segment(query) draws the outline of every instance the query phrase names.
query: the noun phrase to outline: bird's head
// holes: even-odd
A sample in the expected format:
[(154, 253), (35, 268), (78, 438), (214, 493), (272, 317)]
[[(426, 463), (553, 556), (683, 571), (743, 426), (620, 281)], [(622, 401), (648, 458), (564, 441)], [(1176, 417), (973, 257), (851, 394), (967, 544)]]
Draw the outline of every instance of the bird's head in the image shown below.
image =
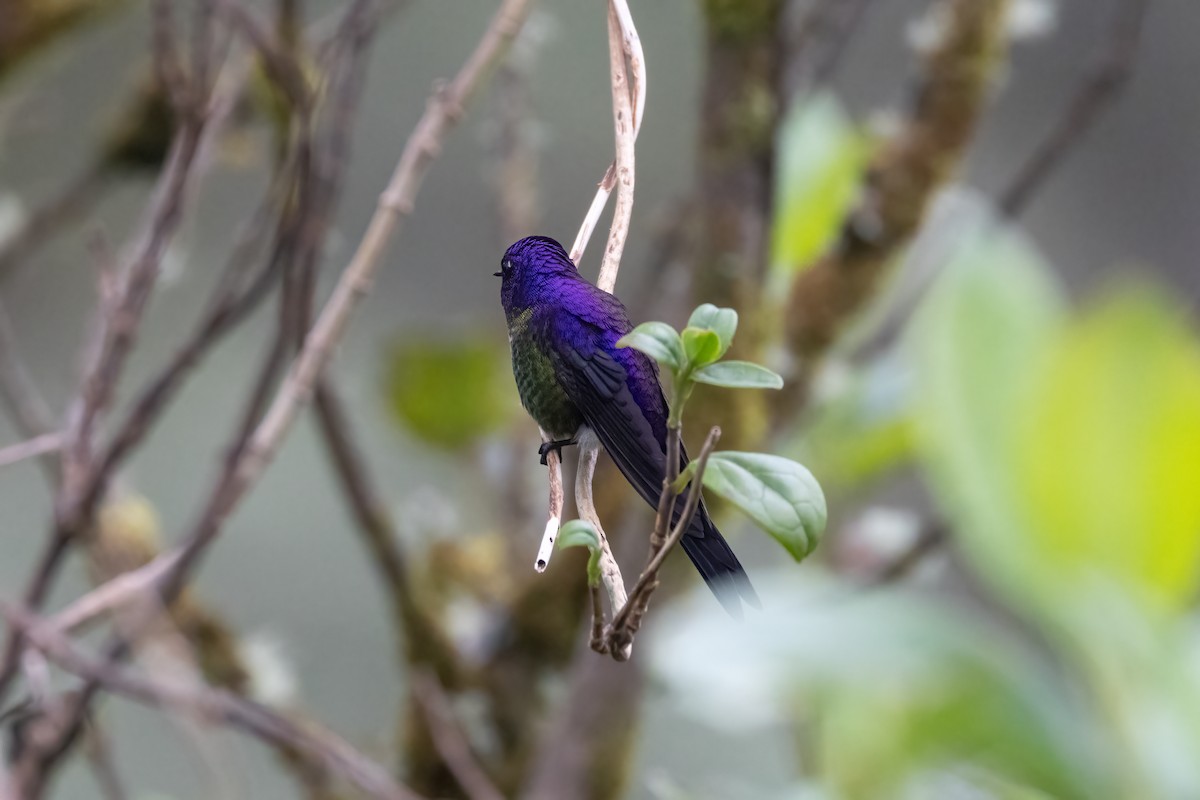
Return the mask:
[(493, 274), (501, 279), (501, 300), (505, 310), (522, 309), (531, 306), (556, 276), (576, 274), (576, 268), (563, 246), (552, 238), (541, 236), (531, 236), (519, 240), (509, 247), (502, 258), (500, 271)]

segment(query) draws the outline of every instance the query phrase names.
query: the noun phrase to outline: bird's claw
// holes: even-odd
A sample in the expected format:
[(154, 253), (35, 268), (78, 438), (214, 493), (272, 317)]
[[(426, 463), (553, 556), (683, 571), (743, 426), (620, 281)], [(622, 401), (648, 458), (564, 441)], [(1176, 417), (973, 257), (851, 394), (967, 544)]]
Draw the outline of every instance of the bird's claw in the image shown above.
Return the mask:
[(577, 438), (570, 438), (566, 439), (548, 441), (541, 444), (538, 450), (541, 465), (547, 465), (547, 457), (548, 453), (553, 452), (557, 453), (561, 457), (561, 451), (563, 447), (577, 444)]

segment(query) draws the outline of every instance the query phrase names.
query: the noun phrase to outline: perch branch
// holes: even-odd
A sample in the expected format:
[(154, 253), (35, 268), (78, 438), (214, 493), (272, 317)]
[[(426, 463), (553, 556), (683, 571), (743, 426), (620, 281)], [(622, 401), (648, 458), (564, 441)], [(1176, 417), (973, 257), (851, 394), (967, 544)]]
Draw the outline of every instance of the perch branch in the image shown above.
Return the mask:
[[(598, 221), (617, 182), (622, 164), (628, 163), (628, 205), (632, 205), (633, 173), (633, 144), (641, 125), (646, 99), (646, 76), (644, 52), (626, 0), (611, 0), (609, 8), (610, 79), (612, 86), (614, 106), (614, 129), (617, 142), (617, 155), (604, 174), (570, 251), (570, 259), (578, 265)], [(624, 230), (617, 231), (619, 216), (615, 216), (605, 260), (609, 265), (607, 272), (603, 265), (598, 285), (610, 292), (615, 284), (617, 265), (628, 227), (628, 218), (624, 223)], [(627, 162), (622, 162), (622, 136), (627, 140)], [(616, 261), (612, 262), (607, 253), (616, 247)], [(604, 285), (607, 280), (613, 285)]]
[(592, 435), (580, 440), (579, 449), (579, 462), (576, 475), (575, 494), (577, 509), (581, 516), (594, 527), (598, 535), (600, 544), (600, 572), (614, 614), (626, 604), (627, 594), (621, 573), (597, 514), (592, 493), (593, 476), (601, 445)]
[[(556, 449), (549, 449), (546, 453), (549, 478), (548, 518), (534, 565), (536, 571), (540, 573), (546, 569), (554, 552), (554, 545), (562, 520), (565, 493), (562, 473), (561, 452)], [(542, 430), (543, 443), (551, 441), (552, 437)]]

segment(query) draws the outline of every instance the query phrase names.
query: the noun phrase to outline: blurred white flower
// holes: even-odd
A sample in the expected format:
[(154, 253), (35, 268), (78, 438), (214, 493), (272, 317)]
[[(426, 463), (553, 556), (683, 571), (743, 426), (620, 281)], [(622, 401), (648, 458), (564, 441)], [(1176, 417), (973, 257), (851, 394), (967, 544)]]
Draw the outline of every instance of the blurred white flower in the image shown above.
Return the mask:
[(1042, 38), (1052, 33), (1057, 26), (1059, 9), (1057, 0), (1014, 0), (1009, 9), (1007, 24), (1009, 36), (1012, 41), (1019, 41)]
[(0, 197), (0, 243), (4, 242), (21, 228), (27, 217), (25, 207), (18, 196), (12, 193), (2, 193)]
[(918, 54), (926, 54), (935, 50), (946, 36), (950, 21), (946, 4), (933, 4), (917, 17), (913, 19), (906, 25), (905, 38), (909, 46)]
[(291, 704), (298, 697), (299, 681), (284, 644), (276, 635), (265, 632), (259, 632), (242, 638), (240, 649), (240, 657), (249, 674), (250, 680), (249, 692), (251, 697), (267, 705), (284, 706)]
[(870, 551), (875, 558), (886, 561), (898, 556), (912, 546), (920, 532), (921, 520), (918, 514), (910, 510), (893, 506), (875, 505), (867, 508), (847, 526), (846, 533), (854, 542), (856, 546)]

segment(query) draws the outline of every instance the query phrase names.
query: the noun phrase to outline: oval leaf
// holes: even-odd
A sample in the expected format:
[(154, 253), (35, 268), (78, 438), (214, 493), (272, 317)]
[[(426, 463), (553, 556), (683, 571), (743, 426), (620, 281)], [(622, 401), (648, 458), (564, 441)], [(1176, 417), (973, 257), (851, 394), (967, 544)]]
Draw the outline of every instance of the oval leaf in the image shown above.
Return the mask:
[(564, 524), (561, 528), (555, 544), (556, 549), (565, 549), (573, 547), (585, 547), (591, 550), (597, 550), (600, 545), (598, 533), (591, 524), (583, 520), (575, 519)]
[(821, 488), (810, 472), (799, 463), (778, 456), (756, 453), (722, 451), (712, 453), (703, 476), (704, 487), (720, 495), (736, 506), (773, 537), (798, 561), (810, 554), (817, 544), (825, 528), (827, 516), (826, 502)]
[(583, 520), (576, 519), (568, 522), (560, 529), (559, 536), (555, 543), (556, 549), (564, 549), (572, 547), (586, 547), (590, 554), (587, 566), (587, 574), (589, 586), (599, 586), (601, 579), (599, 560), (601, 551), (598, 533), (591, 524)]
[(718, 359), (722, 352), (722, 345), (719, 337), (714, 331), (689, 327), (682, 332), (682, 340), (685, 353), (689, 363), (694, 368), (701, 367), (712, 363)]
[(684, 347), (679, 335), (672, 327), (663, 322), (651, 321), (640, 324), (616, 342), (618, 347), (631, 347), (644, 353), (675, 370), (680, 369), (685, 361)]
[(870, 155), (870, 139), (856, 129), (849, 116), (832, 93), (821, 92), (795, 104), (780, 128), (777, 146), (778, 158), (772, 231), (772, 268), (778, 275), (790, 275), (810, 265), (829, 245), (856, 199), (863, 171)]
[(721, 345), (721, 349), (718, 357), (728, 350), (732, 342), (738, 323), (738, 314), (733, 308), (720, 308), (710, 303), (705, 303), (695, 309), (688, 322), (688, 327), (710, 330), (718, 335)]
[(691, 377), (697, 382), (732, 388), (758, 388), (781, 389), (783, 385), (782, 377), (767, 368), (750, 362), (736, 360), (713, 363), (694, 372)]

